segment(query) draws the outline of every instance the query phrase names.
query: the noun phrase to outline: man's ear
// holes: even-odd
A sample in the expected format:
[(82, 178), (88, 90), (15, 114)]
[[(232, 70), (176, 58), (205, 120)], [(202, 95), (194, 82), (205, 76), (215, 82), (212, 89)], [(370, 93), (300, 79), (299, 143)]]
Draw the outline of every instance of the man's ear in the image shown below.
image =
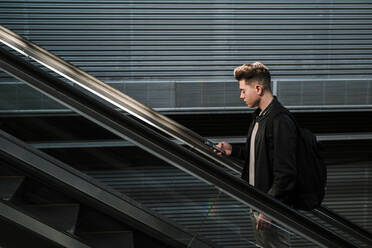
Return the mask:
[(261, 96), (263, 95), (263, 89), (262, 85), (258, 84), (256, 84), (255, 87), (255, 89), (258, 95)]

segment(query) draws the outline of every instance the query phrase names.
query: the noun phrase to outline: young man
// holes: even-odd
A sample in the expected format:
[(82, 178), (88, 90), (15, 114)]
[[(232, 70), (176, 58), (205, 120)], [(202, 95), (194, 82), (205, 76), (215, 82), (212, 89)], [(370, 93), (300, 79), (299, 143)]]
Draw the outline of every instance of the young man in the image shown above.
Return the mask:
[[(276, 114), (279, 110), (284, 108), (272, 93), (270, 84), (271, 80), (269, 69), (263, 64), (259, 62), (249, 64), (245, 64), (234, 69), (234, 76), (239, 83), (240, 91), (240, 98), (251, 108), (257, 108), (253, 114), (252, 122), (249, 128), (247, 141), (245, 147), (233, 146), (226, 142), (220, 142), (217, 146), (225, 151), (225, 155), (237, 157), (245, 161), (245, 166), (242, 174), (242, 178), (260, 190), (270, 195), (286, 204), (291, 205), (291, 193), (295, 185), (296, 175), (296, 158), (295, 153), (297, 136), (295, 124), (288, 115), (284, 113)], [(252, 209), (252, 220), (254, 227), (256, 240), (259, 245), (263, 247), (289, 247), (289, 234), (273, 225), (272, 220), (261, 213)]]

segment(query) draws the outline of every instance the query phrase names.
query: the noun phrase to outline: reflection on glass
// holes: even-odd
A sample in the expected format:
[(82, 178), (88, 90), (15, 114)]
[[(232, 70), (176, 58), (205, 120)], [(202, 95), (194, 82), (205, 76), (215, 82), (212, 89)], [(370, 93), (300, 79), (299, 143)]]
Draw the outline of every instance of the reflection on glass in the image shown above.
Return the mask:
[[(259, 213), (257, 211), (253, 211), (248, 207), (244, 205), (222, 192), (220, 192), (218, 198), (213, 204), (213, 207), (210, 208), (210, 212), (203, 221), (197, 233), (206, 237), (222, 247), (261, 247), (257, 240), (255, 235), (256, 227), (253, 218), (257, 217)], [(272, 221), (269, 229), (268, 236), (272, 233), (279, 233), (283, 236), (286, 236), (289, 243), (289, 247), (318, 247), (318, 246), (309, 241), (306, 240), (290, 231), (286, 228)], [(262, 237), (259, 234), (258, 237)]]

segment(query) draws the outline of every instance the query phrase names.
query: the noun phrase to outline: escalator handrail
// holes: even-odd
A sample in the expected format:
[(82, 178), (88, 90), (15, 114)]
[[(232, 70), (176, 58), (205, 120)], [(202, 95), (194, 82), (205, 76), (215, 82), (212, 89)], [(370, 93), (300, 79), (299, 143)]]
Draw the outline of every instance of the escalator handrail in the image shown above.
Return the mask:
[(280, 224), (323, 247), (357, 247), (348, 241), (338, 236), (316, 223), (312, 221), (300, 213), (263, 193), (242, 180), (228, 173), (218, 164), (193, 151), (174, 143), (166, 137), (143, 124), (138, 120), (132, 118), (119, 112), (95, 98), (70, 85), (12, 54), (4, 49), (0, 48), (0, 68), (11, 75), (28, 84), (77, 112), (101, 126), (111, 131), (119, 136), (136, 144), (147, 151), (177, 167), (217, 187), (235, 199), (250, 207), (254, 208), (270, 217)]
[(152, 126), (164, 132), (215, 161), (221, 165), (240, 173), (240, 167), (238, 163), (226, 158), (222, 158), (213, 153), (209, 147), (204, 143), (205, 139), (198, 134), (178, 123), (139, 102), (123, 93), (111, 87), (107, 84), (83, 71), (53, 54), (25, 39), (19, 35), (0, 25), (0, 41), (10, 47), (24, 55), (33, 59), (39, 63), (59, 74), (65, 78), (77, 84), (92, 93), (116, 106), (116, 107), (129, 113)]
[(362, 240), (371, 247), (372, 247), (372, 234), (358, 225), (357, 225), (337, 214), (328, 208), (324, 206), (322, 206), (318, 208), (313, 210), (312, 213), (319, 218), (328, 223), (332, 224), (336, 226), (340, 229), (357, 239)]

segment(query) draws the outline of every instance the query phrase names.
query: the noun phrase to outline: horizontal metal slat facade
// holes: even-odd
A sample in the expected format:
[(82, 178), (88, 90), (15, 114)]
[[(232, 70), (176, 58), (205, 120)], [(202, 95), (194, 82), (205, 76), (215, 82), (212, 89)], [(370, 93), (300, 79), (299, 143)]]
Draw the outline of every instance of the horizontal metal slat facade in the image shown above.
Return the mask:
[[(195, 1), (191, 0), (177, 1), (164, 0), (140, 1), (115, 0), (111, 1), (95, 0), (79, 1), (35, 0), (16, 0), (12, 1), (0, 1), (0, 20), (1, 24), (88, 72), (147, 105), (164, 110), (171, 109), (242, 107), (237, 86), (232, 76), (234, 66), (255, 61), (261, 61), (270, 67), (276, 94), (285, 105), (298, 107), (325, 106), (372, 106), (372, 1), (325, 0), (321, 1), (245, 1), (209, 0)], [(0, 84), (0, 92), (17, 91), (18, 95), (31, 95), (9, 83), (15, 81), (1, 73), (0, 80), (9, 84)], [(33, 95), (33, 108), (46, 109), (55, 107), (55, 104), (38, 104), (39, 96)], [(5, 103), (16, 100), (0, 93)], [(5, 104), (0, 110), (9, 110), (9, 104)], [(357, 92), (351, 92), (350, 87), (356, 88)]]

